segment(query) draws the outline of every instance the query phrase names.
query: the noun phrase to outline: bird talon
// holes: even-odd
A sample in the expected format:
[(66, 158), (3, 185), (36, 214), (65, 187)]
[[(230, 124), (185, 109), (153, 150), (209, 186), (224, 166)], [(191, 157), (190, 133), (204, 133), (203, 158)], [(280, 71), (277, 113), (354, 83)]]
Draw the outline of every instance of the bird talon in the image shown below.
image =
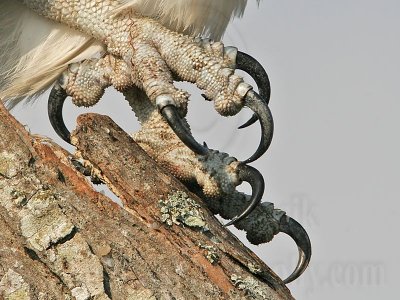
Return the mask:
[(257, 93), (250, 89), (245, 98), (245, 106), (251, 109), (258, 118), (260, 122), (261, 128), (261, 140), (259, 145), (255, 153), (248, 159), (243, 162), (247, 164), (254, 161), (263, 155), (268, 149), (271, 143), (273, 134), (274, 126), (272, 115), (270, 109), (266, 103)]
[(308, 235), (304, 228), (300, 225), (297, 221), (290, 217), (285, 215), (281, 218), (280, 225), (280, 232), (283, 232), (287, 234), (295, 241), (297, 246), (298, 246), (299, 256), (298, 262), (295, 269), (289, 277), (284, 280), (285, 285), (286, 284), (291, 282), (298, 278), (306, 269), (310, 261), (311, 257), (311, 243)]
[[(281, 211), (275, 210), (271, 204), (258, 206), (264, 191), (264, 182), (261, 173), (246, 164), (260, 157), (269, 147), (273, 133), (273, 121), (268, 105), (270, 98), (270, 85), (267, 73), (255, 59), (233, 47), (224, 47), (222, 43), (205, 39), (199, 40), (183, 35), (184, 31), (193, 35), (216, 32), (214, 36), (218, 38), (229, 20), (243, 12), (245, 1), (234, 1), (229, 5), (225, 5), (222, 15), (219, 1), (209, 1), (209, 5), (193, 5), (192, 1), (40, 1), (20, 1), (25, 7), (11, 13), (12, 18), (5, 18), (7, 25), (18, 24), (10, 38), (11, 43), (5, 40), (5, 72), (6, 92), (0, 91), (3, 98), (21, 99), (39, 93), (48, 87), (49, 80), (61, 74), (67, 64), (80, 60), (84, 63), (72, 64), (54, 86), (49, 97), (48, 112), (51, 124), (57, 133), (64, 141), (71, 143), (71, 135), (63, 120), (62, 111), (65, 100), (70, 95), (77, 106), (92, 106), (102, 97), (105, 88), (111, 85), (128, 95), (135, 95), (137, 87), (146, 93), (136, 99), (130, 99), (130, 103), (136, 103), (136, 113), (142, 125), (141, 133), (134, 135), (137, 141), (147, 147), (146, 151), (164, 163), (176, 177), (186, 182), (193, 182), (203, 188), (203, 194), (213, 200), (218, 196), (220, 201), (210, 201), (213, 210), (227, 219), (234, 218), (226, 226), (233, 224), (247, 231), (249, 241), (255, 244), (267, 242), (279, 231), (284, 232), (294, 239), (299, 249), (299, 259), (296, 269), (284, 282), (290, 282), (302, 274), (311, 259), (311, 244), (307, 234), (301, 225)], [(222, 115), (234, 115), (246, 106), (254, 111), (253, 117), (239, 128), (247, 127), (259, 120), (262, 131), (261, 141), (256, 152), (241, 164), (227, 155), (200, 145), (193, 137), (185, 118), (189, 94), (174, 87), (174, 78), (193, 83), (203, 90), (206, 100), (213, 100), (217, 111)], [(50, 35), (30, 36), (29, 18), (35, 23), (41, 19), (26, 17), (26, 7), (60, 24), (45, 22), (53, 30), (42, 30)], [(258, 87), (259, 95), (243, 82), (242, 78), (234, 74), (235, 69), (243, 70), (253, 78)], [(238, 192), (234, 188), (243, 181), (249, 182), (253, 190), (251, 198)], [(2, 9), (14, 10), (14, 5), (0, 3)], [(52, 45), (56, 48), (47, 59)], [(31, 67), (38, 65), (39, 73)], [(171, 95), (157, 99), (158, 95)], [(14, 63), (10, 64), (16, 58), (22, 58)], [(14, 91), (13, 85), (18, 88), (19, 92)], [(161, 6), (158, 2), (169, 3)], [(78, 166), (84, 172), (89, 172)], [(251, 213), (251, 218), (245, 218)]]
[(181, 117), (180, 117), (176, 108), (174, 105), (169, 104), (160, 108), (160, 112), (171, 128), (174, 132), (185, 145), (195, 153), (200, 155), (204, 155), (208, 153), (208, 148), (201, 145), (194, 139), (190, 132), (185, 126), (183, 122)]
[[(255, 59), (251, 56), (243, 52), (238, 51), (236, 58), (236, 68), (245, 72), (251, 76), (256, 83), (258, 90), (258, 92), (262, 99), (268, 104), (270, 100), (271, 90), (270, 83), (268, 75), (262, 65)], [(241, 129), (245, 128), (253, 124), (258, 120), (258, 116), (254, 113), (253, 116), (245, 123), (238, 128)]]
[(50, 94), (48, 102), (48, 114), (50, 122), (53, 128), (58, 135), (67, 143), (71, 144), (71, 137), (70, 132), (67, 128), (64, 122), (62, 114), (63, 106), (65, 101), (68, 96), (64, 88), (57, 82), (53, 87)]
[(244, 211), (239, 215), (233, 218), (231, 221), (224, 225), (224, 227), (229, 226), (238, 222), (249, 215), (261, 201), (264, 191), (265, 185), (263, 177), (260, 172), (256, 169), (241, 162), (237, 167), (238, 178), (242, 181), (248, 182), (252, 188), (252, 195), (250, 201), (250, 203)]

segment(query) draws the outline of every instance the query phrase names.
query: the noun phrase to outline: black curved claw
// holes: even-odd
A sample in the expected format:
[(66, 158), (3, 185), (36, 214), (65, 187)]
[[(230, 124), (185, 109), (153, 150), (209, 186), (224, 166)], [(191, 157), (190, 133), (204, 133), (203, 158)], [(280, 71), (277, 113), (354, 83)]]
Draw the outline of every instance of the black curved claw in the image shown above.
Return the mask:
[(311, 255), (311, 243), (308, 235), (304, 228), (295, 220), (288, 216), (284, 216), (281, 220), (280, 227), (280, 231), (285, 233), (289, 235), (296, 243), (298, 247), (299, 253), (299, 259), (296, 267), (292, 274), (286, 279), (284, 281), (285, 284), (289, 283), (296, 279), (304, 272), (308, 265), (310, 261)]
[[(271, 92), (270, 82), (268, 76), (268, 75), (262, 65), (255, 59), (251, 56), (243, 52), (238, 51), (236, 61), (236, 69), (242, 70), (250, 75), (256, 83), (258, 88), (259, 94), (264, 101), (269, 104)], [(238, 128), (241, 129), (249, 126), (253, 124), (258, 120), (258, 116), (254, 113), (253, 116), (244, 124)]]
[(240, 126), (239, 125), (238, 129), (243, 129), (248, 127), (252, 125), (257, 121), (258, 121), (258, 116), (255, 114), (253, 114), (250, 119)]
[(50, 122), (53, 128), (56, 132), (62, 139), (68, 143), (71, 143), (70, 137), (70, 133), (65, 124), (63, 120), (62, 112), (64, 103), (66, 98), (67, 98), (67, 94), (63, 88), (57, 83), (56, 83), (52, 89), (49, 97), (48, 104), (48, 114)]
[(247, 94), (245, 100), (245, 105), (252, 110), (257, 116), (260, 122), (261, 128), (261, 140), (258, 148), (254, 154), (248, 159), (243, 162), (247, 164), (254, 161), (264, 154), (268, 149), (270, 145), (272, 139), (274, 126), (272, 115), (270, 110), (268, 106), (257, 93), (251, 90)]
[(224, 225), (226, 227), (231, 225), (241, 220), (250, 214), (254, 209), (261, 201), (264, 191), (265, 185), (264, 180), (260, 172), (256, 169), (250, 166), (241, 163), (237, 168), (239, 178), (243, 181), (247, 182), (251, 185), (252, 189), (252, 194), (249, 206), (240, 215), (235, 217), (231, 221)]
[(171, 105), (167, 105), (160, 109), (160, 112), (169, 124), (171, 128), (183, 143), (194, 152), (200, 155), (204, 155), (208, 152), (207, 148), (199, 144), (188, 131), (184, 125), (181, 118), (178, 113), (175, 106)]

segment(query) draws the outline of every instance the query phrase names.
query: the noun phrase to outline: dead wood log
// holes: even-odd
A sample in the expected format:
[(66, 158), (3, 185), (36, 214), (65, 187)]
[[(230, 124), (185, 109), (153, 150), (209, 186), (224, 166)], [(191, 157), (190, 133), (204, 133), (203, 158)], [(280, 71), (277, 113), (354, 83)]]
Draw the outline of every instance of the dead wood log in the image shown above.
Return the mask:
[(293, 299), (284, 284), (266, 265), (224, 228), (219, 223), (200, 200), (161, 168), (124, 132), (107, 117), (92, 114), (81, 116), (73, 138), (77, 146), (79, 155), (123, 202), (123, 207), (116, 204), (103, 194), (96, 192), (88, 179), (76, 171), (72, 163), (70, 154), (47, 139), (32, 136), (0, 105), (0, 298), (9, 299), (240, 299)]

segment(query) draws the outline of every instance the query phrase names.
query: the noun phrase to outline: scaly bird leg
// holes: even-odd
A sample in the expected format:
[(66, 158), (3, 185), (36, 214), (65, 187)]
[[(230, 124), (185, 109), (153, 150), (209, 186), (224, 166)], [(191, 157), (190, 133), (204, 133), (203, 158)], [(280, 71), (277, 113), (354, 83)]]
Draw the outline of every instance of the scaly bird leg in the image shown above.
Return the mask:
[(222, 48), (218, 44), (208, 49), (206, 43), (197, 41), (193, 38), (170, 31), (152, 19), (137, 16), (132, 10), (114, 13), (121, 2), (115, 0), (105, 1), (88, 0), (84, 1), (60, 0), (22, 1), (32, 9), (44, 16), (67, 25), (92, 36), (103, 43), (107, 48), (107, 52), (115, 57), (121, 58), (126, 64), (132, 83), (145, 91), (150, 101), (156, 104), (159, 110), (185, 144), (198, 154), (205, 154), (207, 150), (195, 141), (184, 128), (182, 118), (185, 114), (185, 104), (188, 100), (188, 94), (176, 88), (173, 84), (174, 75), (182, 80), (194, 83), (203, 91), (206, 98), (214, 101), (215, 109), (222, 115), (227, 116), (237, 114), (245, 105), (254, 111), (262, 126), (262, 136), (260, 144), (255, 154), (244, 162), (248, 163), (255, 160), (261, 156), (268, 148), (272, 139), (273, 125), (271, 114), (267, 105), (268, 100), (264, 100), (255, 93), (250, 85), (246, 84), (240, 76), (235, 75), (231, 65), (227, 64), (217, 53)]
[[(222, 116), (235, 115), (245, 106), (254, 110), (262, 126), (262, 137), (260, 145), (255, 154), (244, 162), (249, 162), (259, 158), (268, 148), (272, 137), (273, 125), (271, 115), (267, 105), (268, 99), (262, 99), (240, 77), (233, 74), (233, 70), (224, 64), (223, 60), (203, 48), (192, 38), (171, 31), (162, 26), (154, 20), (137, 16), (132, 10), (114, 14), (121, 1), (113, 0), (106, 1), (90, 0), (81, 1), (71, 0), (22, 0), (26, 5), (40, 14), (53, 20), (67, 25), (91, 36), (105, 45), (109, 54), (122, 60), (127, 68), (130, 80), (134, 85), (144, 90), (155, 112), (160, 111), (184, 142), (196, 152), (203, 154), (206, 160), (218, 161), (218, 156), (225, 165), (221, 170), (226, 173), (229, 180), (212, 179), (222, 194), (245, 179), (250, 181), (259, 191), (251, 197), (250, 206), (258, 203), (261, 198), (263, 188), (262, 179), (253, 169), (217, 153), (204, 149), (193, 139), (186, 139), (190, 132), (184, 117), (188, 95), (173, 86), (174, 76), (186, 81), (194, 83), (203, 91), (206, 98), (214, 101), (215, 108)], [(306, 265), (310, 254), (308, 237), (298, 223), (289, 218), (280, 218), (278, 223), (281, 230), (291, 235), (305, 254), (306, 259), (301, 261), (299, 266), (290, 280), (299, 275)], [(63, 98), (67, 95), (59, 85), (52, 93), (52, 98)], [(234, 220), (239, 223), (251, 210), (247, 209)], [(197, 159), (197, 163), (207, 170), (208, 164)], [(175, 170), (179, 170), (180, 165), (175, 165)], [(182, 143), (180, 148), (188, 150)], [(150, 148), (158, 149), (153, 144)]]
[[(49, 105), (49, 112), (50, 120), (57, 133), (66, 141), (69, 142), (69, 133), (64, 124), (62, 117), (62, 106), (67, 95), (71, 95), (75, 104), (81, 106), (88, 106), (97, 103), (104, 92), (105, 86), (114, 85), (117, 89), (122, 90), (130, 86), (135, 86), (134, 82), (130, 82), (130, 73), (129, 66), (121, 59), (115, 58), (111, 55), (105, 55), (103, 58), (88, 60), (80, 64), (73, 64), (64, 72), (59, 81), (50, 94)], [(189, 126), (184, 118), (177, 115), (177, 113), (168, 105), (160, 112), (177, 135), (186, 146), (191, 145), (189, 148), (197, 154), (201, 154), (205, 160), (213, 156), (213, 152), (206, 148), (199, 145), (192, 137)], [(246, 165), (247, 161), (237, 166), (238, 180), (247, 181), (252, 185), (254, 193), (250, 205), (225, 226), (228, 226), (244, 218), (251, 212), (261, 199), (264, 188), (263, 180), (261, 174), (256, 170)], [(246, 104), (253, 108), (263, 120), (268, 120), (272, 123), (271, 117), (268, 110), (263, 110), (265, 107), (257, 100), (260, 100), (250, 93), (246, 97)], [(174, 100), (178, 103), (182, 103), (181, 110), (186, 114), (187, 95), (184, 91), (176, 90)], [(134, 107), (139, 108), (142, 103), (136, 103)], [(147, 100), (143, 105), (148, 105)], [(225, 60), (222, 56), (220, 60)]]
[[(171, 129), (160, 116), (157, 112), (156, 108), (151, 106), (148, 101), (142, 101), (145, 96), (140, 90), (130, 89), (124, 92), (126, 98), (135, 112), (142, 124), (141, 130), (133, 135), (135, 140), (152, 158), (165, 167), (176, 177), (206, 200), (209, 207), (213, 212), (227, 219), (233, 219), (253, 204), (255, 196), (261, 199), (264, 188), (260, 191), (254, 192), (251, 197), (236, 191), (236, 186), (242, 182), (240, 170), (243, 165), (235, 159), (224, 153), (210, 150), (207, 156), (196, 155), (186, 147), (174, 134)], [(273, 203), (260, 203), (250, 212), (249, 216), (233, 223), (238, 229), (245, 230), (247, 239), (254, 244), (268, 243), (278, 232), (284, 232), (293, 238), (298, 246), (299, 254), (298, 263), (294, 271), (284, 282), (288, 283), (299, 277), (306, 269), (311, 257), (311, 245), (308, 235), (302, 226), (279, 209), (274, 209)], [(256, 177), (256, 182), (264, 180)]]
[[(299, 263), (295, 270), (285, 282), (290, 282), (299, 276), (307, 268), (311, 253), (311, 247), (307, 234), (301, 226), (283, 212), (274, 208), (272, 203), (265, 203), (258, 205), (261, 200), (264, 189), (264, 182), (261, 174), (226, 154), (209, 149), (206, 155), (196, 155), (181, 142), (159, 113), (155, 104), (150, 101), (146, 101), (146, 96), (141, 90), (134, 88), (123, 73), (126, 69), (122, 61), (107, 55), (97, 60), (91, 60), (71, 66), (63, 75), (56, 88), (52, 90), (53, 95), (63, 94), (61, 104), (67, 94), (72, 95), (74, 103), (85, 106), (98, 101), (102, 94), (105, 87), (115, 83), (117, 88), (123, 90), (126, 97), (143, 127), (133, 136), (136, 142), (154, 159), (169, 170), (174, 176), (193, 188), (207, 201), (210, 208), (215, 214), (219, 214), (224, 218), (236, 220), (234, 224), (238, 228), (246, 231), (248, 240), (255, 244), (269, 242), (277, 232), (287, 232), (295, 241), (299, 248)], [(243, 181), (249, 181), (253, 187), (253, 196), (247, 196), (236, 191), (236, 187)], [(249, 218), (237, 218), (244, 211), (248, 211)], [(60, 103), (56, 96), (50, 103)], [(69, 136), (69, 132), (60, 131), (62, 135)], [(190, 131), (189, 127), (185, 121), (185, 130)], [(114, 79), (115, 71), (119, 76)]]

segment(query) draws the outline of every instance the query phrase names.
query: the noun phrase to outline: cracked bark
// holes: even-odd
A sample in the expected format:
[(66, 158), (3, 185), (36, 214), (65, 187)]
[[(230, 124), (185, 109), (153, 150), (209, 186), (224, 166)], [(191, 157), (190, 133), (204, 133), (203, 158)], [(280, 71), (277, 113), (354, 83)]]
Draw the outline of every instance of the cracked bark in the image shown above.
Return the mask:
[(93, 167), (94, 171), (122, 201), (123, 207), (116, 204), (104, 195), (95, 191), (89, 180), (75, 170), (71, 162), (71, 155), (48, 139), (31, 136), (0, 103), (0, 239), (0, 299), (222, 299), (292, 299), (289, 291), (281, 281), (266, 265), (224, 228), (218, 222), (199, 198), (189, 192), (184, 186), (156, 164), (139, 146), (108, 117), (90, 114), (79, 117), (74, 139), (78, 149), (77, 154)]

